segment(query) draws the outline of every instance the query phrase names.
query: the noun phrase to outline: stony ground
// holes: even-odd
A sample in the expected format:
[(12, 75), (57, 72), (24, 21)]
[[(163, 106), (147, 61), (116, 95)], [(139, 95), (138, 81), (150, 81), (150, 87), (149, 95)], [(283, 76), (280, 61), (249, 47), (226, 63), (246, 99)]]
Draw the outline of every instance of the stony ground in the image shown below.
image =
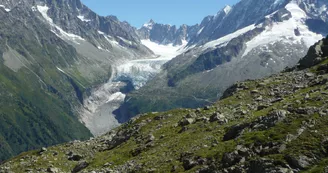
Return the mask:
[(150, 113), (136, 117), (120, 127), (100, 137), (82, 142), (78, 141), (25, 153), (4, 163), (0, 167), (0, 173), (19, 172), (91, 172), (95, 173), (106, 172), (190, 172), (209, 173), (213, 172), (242, 173), (266, 173), (328, 172), (328, 63), (327, 56), (323, 50), (328, 48), (325, 40), (310, 49), (315, 50), (313, 55), (305, 57), (298, 68), (289, 69), (282, 73), (260, 80), (248, 81), (236, 84), (226, 91), (222, 100), (213, 105), (198, 109), (181, 109), (160, 113)]

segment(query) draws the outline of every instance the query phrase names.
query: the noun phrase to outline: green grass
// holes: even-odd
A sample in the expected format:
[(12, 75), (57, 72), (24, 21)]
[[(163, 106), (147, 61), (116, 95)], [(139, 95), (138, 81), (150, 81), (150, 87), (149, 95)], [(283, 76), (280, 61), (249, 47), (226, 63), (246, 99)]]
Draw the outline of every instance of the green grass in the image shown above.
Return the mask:
[[(185, 131), (181, 132), (182, 127), (177, 125), (180, 120), (189, 113), (197, 111), (192, 109), (178, 109), (165, 112), (155, 113), (147, 113), (114, 130), (118, 131), (122, 129), (136, 131), (132, 137), (120, 145), (110, 150), (99, 150), (95, 146), (104, 144), (99, 142), (107, 136), (100, 136), (96, 144), (94, 140), (74, 144), (74, 145), (65, 144), (49, 148), (45, 155), (40, 156), (34, 151), (28, 152), (13, 159), (11, 164), (14, 172), (18, 172), (23, 169), (20, 159), (26, 157), (37, 157), (37, 162), (31, 166), (34, 168), (46, 168), (51, 164), (65, 172), (69, 172), (77, 163), (68, 161), (65, 153), (69, 151), (73, 151), (83, 155), (85, 160), (90, 163), (86, 171), (103, 168), (106, 163), (112, 163), (108, 167), (115, 169), (132, 161), (136, 165), (141, 167), (137, 172), (146, 172), (150, 169), (155, 168), (157, 172), (169, 172), (173, 166), (177, 166), (176, 172), (194, 172), (203, 166), (201, 165), (197, 166), (190, 170), (185, 171), (180, 160), (181, 155), (188, 154), (192, 157), (199, 157), (214, 160), (214, 164), (220, 168), (222, 157), (225, 153), (235, 151), (236, 145), (242, 145), (248, 147), (254, 144), (266, 146), (268, 143), (275, 142), (282, 144), (286, 144), (287, 149), (279, 153), (269, 154), (265, 154), (261, 157), (274, 160), (277, 165), (282, 165), (288, 163), (285, 159), (286, 155), (297, 156), (304, 155), (311, 156), (315, 155), (316, 159), (315, 163), (303, 172), (322, 172), (328, 163), (326, 149), (322, 149), (322, 142), (328, 135), (328, 120), (327, 116), (321, 116), (317, 113), (310, 115), (304, 115), (293, 113), (288, 113), (286, 119), (276, 124), (272, 127), (262, 130), (246, 128), (244, 132), (238, 138), (227, 141), (223, 141), (224, 134), (234, 125), (239, 124), (256, 122), (259, 117), (268, 115), (272, 110), (277, 109), (287, 110), (287, 107), (298, 108), (312, 106), (328, 109), (326, 101), (328, 97), (318, 92), (310, 93), (310, 100), (304, 100), (304, 95), (314, 90), (326, 91), (326, 85), (309, 87), (295, 91), (294, 93), (283, 95), (283, 100), (279, 102), (273, 103), (267, 108), (260, 110), (248, 108), (256, 103), (254, 100), (258, 95), (251, 94), (251, 90), (258, 89), (264, 99), (273, 99), (276, 97), (269, 95), (270, 89), (279, 87), (283, 90), (292, 90), (291, 86), (287, 84), (293, 80), (294, 76), (286, 72), (278, 81), (278, 76), (273, 76), (264, 80), (250, 81), (244, 83), (250, 89), (237, 91), (234, 95), (219, 101), (212, 106), (209, 110), (200, 109), (197, 114), (200, 117), (204, 116), (209, 118), (212, 114), (218, 110), (230, 121), (226, 124), (196, 122), (186, 127)], [(146, 137), (150, 134), (155, 135), (154, 145), (146, 147)], [(27, 114), (32, 113), (34, 109), (28, 106), (21, 106), (23, 111)], [(256, 160), (260, 158), (259, 154), (246, 159), (246, 165), (252, 160)], [(238, 110), (247, 110), (247, 114), (242, 116), (238, 114)], [(296, 138), (290, 141), (286, 141), (287, 136), (291, 135), (296, 136)], [(161, 115), (167, 118), (160, 120), (155, 120), (154, 118)], [(142, 149), (139, 155), (132, 155), (137, 149)], [(265, 83), (264, 87), (258, 87), (258, 83)], [(53, 151), (59, 152), (57, 156), (52, 155)], [(301, 127), (305, 128), (303, 132), (299, 134)], [(314, 120), (315, 120), (315, 125), (308, 124)], [(19, 88), (13, 88), (13, 91), (19, 91)], [(322, 100), (314, 100), (318, 97), (322, 97)], [(41, 158), (47, 157), (46, 162)], [(15, 124), (20, 121), (15, 119)], [(134, 129), (140, 125), (140, 129)], [(300, 103), (295, 102), (300, 99)], [(53, 100), (56, 101), (55, 95)]]

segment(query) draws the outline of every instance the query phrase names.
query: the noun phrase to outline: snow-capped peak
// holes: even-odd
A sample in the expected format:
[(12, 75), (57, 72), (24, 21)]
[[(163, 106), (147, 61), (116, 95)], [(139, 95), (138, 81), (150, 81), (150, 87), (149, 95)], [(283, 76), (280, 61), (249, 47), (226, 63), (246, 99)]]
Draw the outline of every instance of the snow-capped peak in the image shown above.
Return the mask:
[[(242, 57), (246, 56), (250, 51), (261, 46), (266, 46), (264, 45), (272, 44), (278, 42), (286, 42), (286, 38), (288, 39), (289, 43), (300, 44), (302, 43), (309, 47), (315, 43), (318, 40), (322, 39), (323, 35), (312, 32), (305, 23), (305, 21), (308, 17), (305, 11), (301, 9), (296, 0), (291, 0), (284, 8), (291, 13), (292, 17), (290, 19), (275, 23), (272, 26), (268, 27), (260, 34), (247, 43), (247, 47)], [(295, 33), (296, 29), (299, 33), (297, 36)]]
[(150, 29), (152, 29), (152, 28), (155, 23), (152, 19), (151, 20), (143, 25), (143, 27)]
[(232, 8), (231, 6), (227, 5), (225, 7), (216, 14), (215, 13), (214, 18), (216, 18), (222, 14), (223, 13), (225, 14), (223, 15), (228, 15), (230, 12)]

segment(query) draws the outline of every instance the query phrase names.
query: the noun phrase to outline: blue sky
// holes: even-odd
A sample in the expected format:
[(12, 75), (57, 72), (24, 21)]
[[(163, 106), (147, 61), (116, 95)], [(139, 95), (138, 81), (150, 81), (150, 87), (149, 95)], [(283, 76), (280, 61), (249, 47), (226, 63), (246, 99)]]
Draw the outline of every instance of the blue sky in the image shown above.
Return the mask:
[(155, 22), (167, 24), (176, 25), (186, 24), (191, 25), (198, 23), (206, 16), (215, 14), (226, 5), (233, 5), (241, 0), (82, 0), (82, 2), (94, 11), (99, 14), (104, 16), (109, 15), (114, 15), (118, 17), (121, 21), (126, 21), (138, 28), (151, 19), (153, 19)]

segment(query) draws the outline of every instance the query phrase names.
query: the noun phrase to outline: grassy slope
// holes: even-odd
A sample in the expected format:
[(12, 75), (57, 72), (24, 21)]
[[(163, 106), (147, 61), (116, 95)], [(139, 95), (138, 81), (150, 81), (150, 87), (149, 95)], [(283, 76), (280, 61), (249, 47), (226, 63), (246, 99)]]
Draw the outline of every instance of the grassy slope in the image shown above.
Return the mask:
[[(266, 129), (246, 128), (239, 137), (229, 140), (223, 140), (226, 133), (235, 125), (257, 122), (259, 117), (265, 117), (274, 109), (290, 110), (307, 107), (314, 107), (324, 110), (328, 108), (327, 101), (328, 86), (325, 82), (321, 84), (294, 89), (297, 80), (310, 83), (305, 71), (319, 73), (316, 66), (304, 71), (283, 73), (263, 80), (249, 81), (239, 84), (247, 89), (237, 90), (230, 96), (218, 102), (208, 109), (193, 110), (189, 109), (179, 109), (161, 113), (151, 113), (142, 115), (126, 124), (105, 135), (95, 139), (83, 142), (78, 142), (51, 147), (41, 156), (38, 151), (31, 151), (23, 154), (7, 162), (3, 167), (8, 166), (13, 172), (19, 172), (25, 169), (33, 169), (46, 170), (51, 164), (63, 172), (70, 172), (78, 162), (67, 160), (67, 153), (71, 151), (82, 155), (89, 165), (84, 171), (111, 169), (125, 172), (129, 171), (142, 172), (169, 172), (174, 168), (174, 172), (193, 172), (203, 167), (200, 163), (188, 170), (184, 168), (181, 159), (184, 155), (194, 158), (202, 158), (207, 160), (206, 164), (214, 164), (215, 169), (224, 169), (222, 160), (223, 154), (235, 151), (238, 144), (246, 147), (257, 146), (265, 146), (272, 143), (286, 144), (286, 149), (280, 152), (259, 154), (248, 157), (244, 163), (238, 163), (234, 166), (250, 165), (252, 161), (264, 158), (274, 161), (275, 166), (282, 166), (287, 164), (286, 156), (296, 156), (303, 155), (315, 157), (315, 161), (302, 172), (323, 172), (328, 163), (327, 147), (321, 144), (328, 135), (328, 118), (316, 112), (304, 114), (289, 112), (286, 119)], [(220, 112), (230, 121), (222, 125), (217, 122), (207, 122), (199, 121), (184, 127), (178, 125), (179, 121), (192, 112), (196, 112), (197, 117), (210, 117), (213, 113)], [(126, 132), (133, 136), (113, 149), (109, 149), (110, 136), (118, 132)], [(265, 101), (276, 98), (269, 93), (280, 87), (282, 100), (269, 104)], [(156, 139), (147, 144), (147, 137), (151, 133)], [(258, 95), (262, 95), (264, 101), (255, 101)], [(328, 73), (321, 75), (320, 79), (328, 79)], [(267, 105), (265, 109), (258, 110), (259, 105)], [(286, 140), (290, 135), (297, 136), (292, 140)], [(251, 91), (256, 89), (261, 94), (253, 94)], [(305, 130), (298, 136), (298, 131), (303, 128)], [(246, 110), (246, 114), (241, 114), (240, 110)], [(309, 99), (304, 97), (309, 93)], [(328, 61), (320, 63), (325, 65)]]
[[(14, 9), (11, 13), (22, 13), (18, 16), (26, 16), (28, 17), (19, 19), (6, 13), (0, 15), (4, 22), (0, 26), (1, 39), (0, 46), (0, 52), (16, 51), (21, 57), (26, 58), (25, 66), (16, 72), (13, 71), (4, 65), (4, 60), (2, 56), (0, 58), (0, 130), (0, 162), (24, 151), (69, 141), (75, 139), (88, 139), (91, 135), (89, 130), (81, 124), (76, 116), (73, 112), (74, 108), (78, 103), (77, 94), (74, 90), (73, 83), (82, 83), (86, 86), (91, 86), (77, 74), (72, 74), (72, 78), (68, 77), (57, 70), (56, 66), (60, 67), (64, 69), (69, 65), (73, 65), (79, 55), (78, 55), (73, 47), (67, 44), (51, 32), (29, 11), (22, 11), (19, 9)], [(83, 92), (82, 87), (78, 85), (80, 92)], [(29, 25), (24, 25), (24, 23), (29, 23)]]

